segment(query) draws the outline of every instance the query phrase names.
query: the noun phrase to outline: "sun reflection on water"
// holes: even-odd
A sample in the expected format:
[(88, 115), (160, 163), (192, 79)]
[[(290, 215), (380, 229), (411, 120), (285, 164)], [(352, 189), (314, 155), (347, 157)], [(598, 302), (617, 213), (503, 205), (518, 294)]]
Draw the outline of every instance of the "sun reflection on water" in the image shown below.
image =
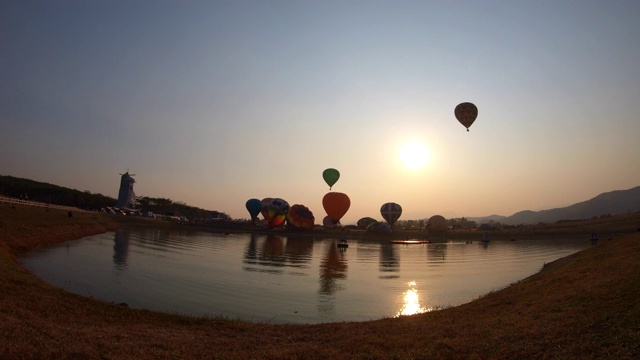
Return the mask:
[(431, 308), (426, 308), (421, 306), (418, 292), (416, 288), (416, 281), (412, 281), (408, 283), (409, 289), (403, 293), (403, 305), (399, 312), (397, 313), (395, 317), (406, 315), (411, 315), (428, 312), (434, 310)]

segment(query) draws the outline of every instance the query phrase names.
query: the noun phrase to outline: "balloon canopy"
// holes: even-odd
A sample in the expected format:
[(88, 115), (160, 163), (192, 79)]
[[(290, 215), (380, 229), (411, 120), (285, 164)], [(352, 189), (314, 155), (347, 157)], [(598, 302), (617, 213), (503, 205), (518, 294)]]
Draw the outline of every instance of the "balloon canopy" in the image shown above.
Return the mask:
[(263, 207), (261, 211), (261, 213), (263, 217), (267, 222), (268, 220), (268, 207), (269, 203), (274, 199), (270, 197), (268, 197), (261, 200)]
[(380, 211), (382, 216), (389, 224), (391, 227), (398, 220), (402, 213), (402, 207), (398, 204), (393, 202), (389, 202), (382, 205)]
[(447, 221), (443, 216), (439, 215), (433, 215), (427, 222), (427, 227), (428, 231), (437, 232), (442, 232), (446, 231), (448, 227), (448, 223)]
[(282, 225), (286, 219), (289, 209), (289, 204), (284, 200), (279, 198), (275, 198), (268, 203), (267, 210), (268, 218), (266, 219), (270, 227), (276, 227)]
[(391, 234), (392, 230), (388, 223), (384, 222), (374, 222), (367, 227), (367, 232), (382, 234)]
[(323, 218), (323, 226), (328, 227), (334, 227), (337, 225), (339, 225), (339, 221), (338, 223), (334, 223), (332, 219), (331, 219), (328, 215)]
[(476, 106), (472, 103), (468, 102), (458, 104), (454, 110), (455, 116), (460, 123), (467, 128), (467, 131), (469, 131), (469, 127), (474, 123), (478, 114), (478, 110)]
[(252, 198), (247, 201), (245, 205), (250, 215), (252, 220), (255, 220), (262, 210), (263, 209), (263, 205), (262, 201), (258, 199)]
[(360, 219), (359, 219), (356, 224), (358, 228), (365, 229), (371, 224), (376, 222), (378, 221), (370, 217), (364, 217)]
[(312, 212), (304, 205), (297, 204), (290, 207), (287, 216), (287, 220), (290, 227), (294, 229), (312, 229), (314, 225), (315, 219)]
[(333, 185), (337, 182), (340, 176), (340, 174), (338, 170), (331, 168), (327, 168), (329, 169), (324, 170), (322, 175), (325, 182), (330, 186), (330, 190)]
[(346, 194), (337, 192), (328, 192), (323, 198), (322, 202), (325, 210), (327, 214), (334, 224), (338, 223), (341, 218), (345, 215), (348, 210), (350, 206), (350, 199)]

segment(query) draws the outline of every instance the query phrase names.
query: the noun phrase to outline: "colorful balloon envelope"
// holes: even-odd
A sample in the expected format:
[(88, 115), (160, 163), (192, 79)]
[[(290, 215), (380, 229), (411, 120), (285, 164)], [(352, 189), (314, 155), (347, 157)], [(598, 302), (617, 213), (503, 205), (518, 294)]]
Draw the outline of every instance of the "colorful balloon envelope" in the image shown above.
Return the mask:
[(269, 221), (268, 216), (269, 216), (268, 211), (268, 207), (269, 203), (274, 199), (270, 197), (268, 197), (261, 200), (263, 207), (261, 211), (261, 213), (263, 217), (267, 222)]
[(367, 227), (367, 232), (382, 234), (391, 234), (392, 230), (388, 223), (384, 222), (374, 222)]
[(283, 224), (286, 219), (287, 214), (289, 209), (289, 204), (284, 199), (276, 198), (270, 201), (267, 207), (268, 218), (267, 220), (269, 227), (277, 227)]
[(263, 208), (263, 204), (261, 200), (253, 198), (249, 199), (246, 203), (246, 208), (248, 211), (250, 215), (252, 220), (254, 220), (257, 218), (258, 214), (260, 214)]
[(400, 205), (396, 203), (390, 202), (382, 205), (380, 211), (382, 216), (388, 223), (391, 227), (398, 220), (402, 213), (402, 209)]
[(330, 190), (331, 190), (332, 186), (337, 182), (340, 176), (340, 174), (338, 170), (331, 168), (329, 168), (323, 171), (323, 178), (328, 185), (330, 186)]
[(469, 131), (469, 127), (473, 124), (476, 119), (478, 114), (478, 110), (476, 106), (472, 103), (468, 102), (458, 104), (454, 110), (455, 116), (460, 123), (467, 128), (467, 131)]
[(356, 225), (359, 227), (357, 228), (365, 229), (371, 224), (376, 222), (378, 221), (370, 217), (364, 217), (360, 219), (359, 219)]
[(340, 220), (346, 213), (350, 206), (350, 199), (346, 194), (337, 192), (328, 192), (323, 198), (322, 202), (325, 210), (327, 214), (334, 224), (337, 224)]
[(290, 207), (287, 216), (287, 220), (290, 227), (294, 229), (303, 229), (308, 230), (313, 228), (314, 226), (315, 219), (312, 212), (305, 206), (297, 204)]

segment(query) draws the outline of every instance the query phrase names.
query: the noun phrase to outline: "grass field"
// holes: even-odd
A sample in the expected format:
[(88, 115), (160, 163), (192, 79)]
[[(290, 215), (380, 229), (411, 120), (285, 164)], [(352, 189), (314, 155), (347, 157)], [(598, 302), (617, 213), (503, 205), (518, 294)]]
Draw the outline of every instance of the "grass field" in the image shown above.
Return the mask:
[(22, 268), (15, 258), (28, 250), (131, 225), (141, 220), (95, 214), (76, 214), (39, 208), (0, 205), (0, 359), (72, 358), (77, 359), (346, 359), (520, 359), (524, 358), (577, 359), (640, 359), (640, 232), (628, 232), (640, 226), (639, 218), (612, 218), (608, 221), (574, 224), (570, 227), (543, 229), (547, 233), (559, 232), (586, 233), (593, 231), (615, 234), (610, 240), (604, 239), (596, 246), (549, 264), (540, 272), (505, 289), (487, 294), (470, 303), (425, 314), (358, 323), (340, 323), (309, 325), (277, 325), (255, 324), (231, 320), (187, 317), (133, 309), (71, 294), (42, 282)]

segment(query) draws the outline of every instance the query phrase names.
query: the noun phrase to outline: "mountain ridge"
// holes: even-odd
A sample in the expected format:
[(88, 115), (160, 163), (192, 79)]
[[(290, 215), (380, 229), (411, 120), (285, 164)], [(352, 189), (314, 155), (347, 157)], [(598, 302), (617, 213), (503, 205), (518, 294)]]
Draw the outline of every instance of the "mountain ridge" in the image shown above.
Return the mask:
[(640, 211), (640, 185), (632, 188), (624, 190), (615, 190), (599, 194), (591, 199), (563, 207), (537, 211), (529, 210), (523, 210), (515, 213), (509, 216), (493, 215), (480, 217), (470, 217), (467, 219), (482, 223), (486, 223), (490, 221), (494, 221), (506, 225), (534, 224), (539, 223), (553, 223), (564, 220), (580, 220), (609, 215), (616, 215)]

